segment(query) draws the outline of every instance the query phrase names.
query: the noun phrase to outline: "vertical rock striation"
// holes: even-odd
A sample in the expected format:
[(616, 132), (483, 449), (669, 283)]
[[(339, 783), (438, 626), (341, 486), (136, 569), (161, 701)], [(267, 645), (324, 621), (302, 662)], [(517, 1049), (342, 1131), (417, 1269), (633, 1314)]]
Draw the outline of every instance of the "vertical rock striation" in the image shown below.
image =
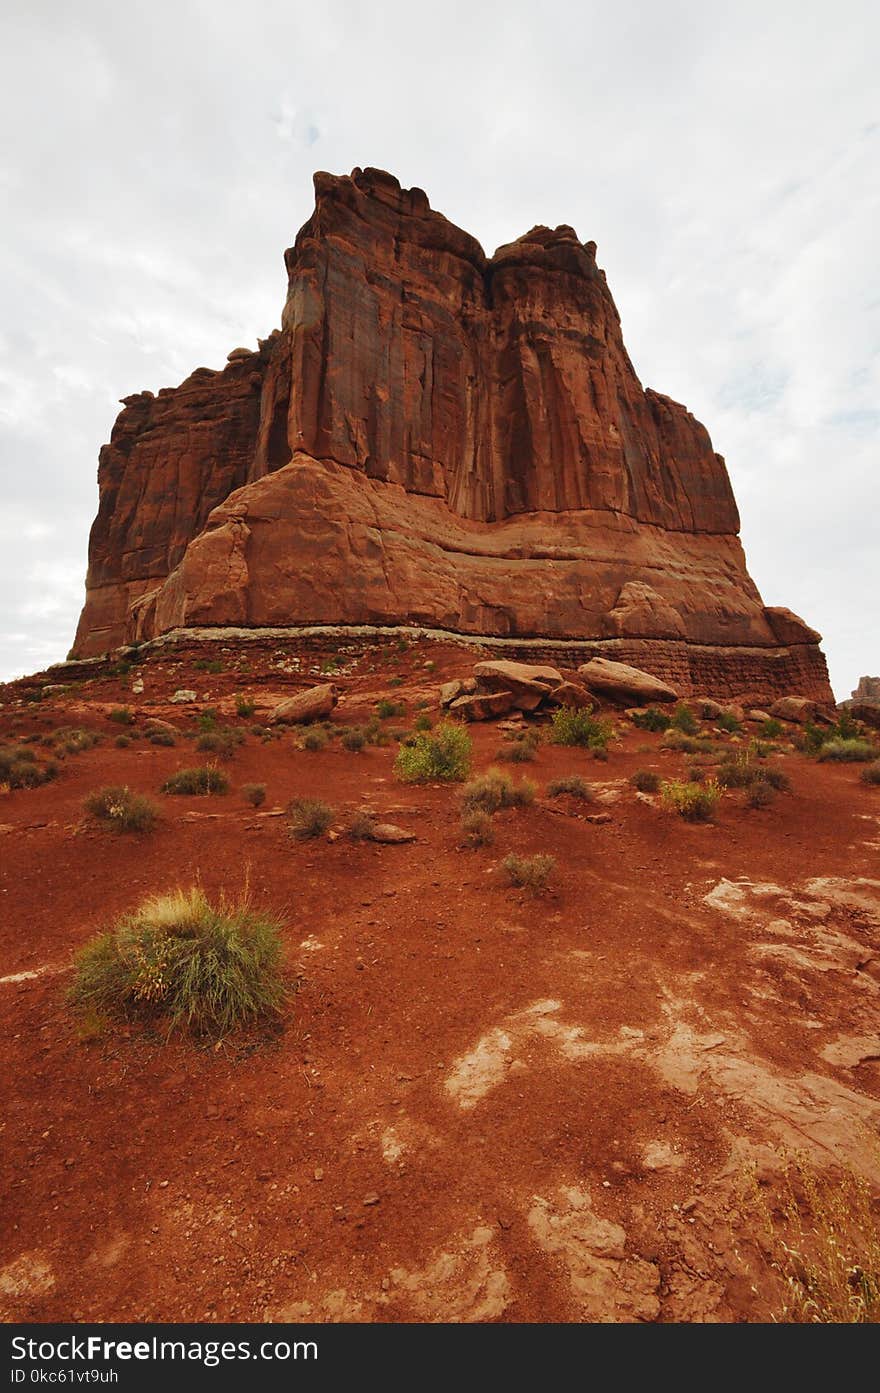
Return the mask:
[(200, 369), (176, 389), (127, 399), (99, 465), (100, 510), (92, 531), (86, 601), (75, 644), (81, 655), (185, 626), (419, 624), (529, 649), (566, 645), (642, 662), (680, 685), (830, 695), (817, 635), (788, 611), (765, 609), (746, 569), (728, 474), (705, 429), (681, 405), (640, 385), (624, 346), (618, 314), (591, 243), (581, 244), (571, 227), (535, 228), (488, 259), (476, 241), (432, 209), (421, 189), (404, 190), (392, 176), (369, 168), (346, 177), (315, 175), (316, 208), (286, 255), (288, 291), (281, 327), (252, 354), (236, 349), (222, 374)]

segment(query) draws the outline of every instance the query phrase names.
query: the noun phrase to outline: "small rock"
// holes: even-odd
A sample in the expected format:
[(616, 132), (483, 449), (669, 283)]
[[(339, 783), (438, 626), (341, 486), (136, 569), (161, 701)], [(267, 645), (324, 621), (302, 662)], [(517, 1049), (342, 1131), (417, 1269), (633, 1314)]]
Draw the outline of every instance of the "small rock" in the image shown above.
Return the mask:
[(189, 689), (178, 689), (170, 699), (173, 704), (180, 704), (193, 702), (197, 700), (197, 693)]
[(380, 1203), (380, 1197), (377, 1193), (373, 1192), (364, 1197), (363, 1205), (368, 1207), (370, 1206), (374, 1206)]

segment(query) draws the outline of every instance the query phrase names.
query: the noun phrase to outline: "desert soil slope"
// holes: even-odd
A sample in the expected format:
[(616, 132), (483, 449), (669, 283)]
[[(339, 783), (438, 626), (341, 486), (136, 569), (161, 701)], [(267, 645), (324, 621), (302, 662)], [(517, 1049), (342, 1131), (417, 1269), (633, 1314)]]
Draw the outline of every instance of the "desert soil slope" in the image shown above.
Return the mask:
[[(42, 738), (62, 726), (100, 732), (98, 744), (63, 759), (55, 781), (0, 797), (0, 990), (5, 1018), (0, 1307), (7, 1319), (603, 1320), (765, 1320), (783, 1301), (748, 1186), (774, 1195), (784, 1149), (802, 1151), (819, 1170), (841, 1167), (880, 1182), (880, 788), (860, 784), (857, 766), (819, 763), (794, 749), (789, 727), (768, 759), (787, 773), (793, 789), (755, 810), (733, 789), (722, 798), (714, 823), (692, 826), (628, 783), (638, 768), (678, 777), (686, 757), (617, 713), (607, 762), (542, 739), (534, 762), (505, 769), (538, 785), (533, 804), (497, 814), (492, 846), (463, 847), (458, 786), (403, 784), (393, 773), (398, 740), (352, 753), (335, 737), (322, 750), (301, 749), (296, 728), (265, 735), (271, 706), (326, 671), (329, 653), (308, 655), (257, 644), (238, 650), (160, 652), (127, 673), (99, 665), (36, 702), (37, 681), (0, 689), (2, 741)], [(65, 1003), (75, 950), (150, 893), (199, 881), (209, 893), (242, 889), (283, 917), (290, 976), (300, 981), (280, 1028), (204, 1047), (129, 1026), (87, 1031)], [(469, 672), (474, 657), (455, 646), (414, 644), (340, 653), (332, 674), (342, 696), (333, 718), (340, 725), (365, 723), (383, 697), (406, 706), (382, 728), (409, 730), (421, 710), (436, 722), (438, 684)], [(157, 790), (176, 768), (203, 762), (192, 742), (207, 707), (246, 736), (225, 766), (233, 787), (222, 797), (166, 797)], [(83, 799), (106, 784), (128, 785), (162, 804), (160, 827), (144, 836), (107, 833), (84, 816)], [(509, 851), (554, 855), (557, 870), (540, 896), (506, 886), (498, 865)], [(282, 810), (302, 795), (322, 798), (335, 809), (331, 836), (298, 843)], [(404, 845), (353, 842), (343, 829), (364, 806), (415, 835)], [(471, 727), (476, 772), (496, 763), (505, 732), (491, 722)], [(592, 802), (547, 796), (547, 782), (577, 772), (594, 785)], [(172, 747), (143, 738), (150, 716), (180, 730)], [(267, 803), (251, 808), (240, 787), (264, 782)], [(721, 749), (748, 740), (702, 725)], [(251, 717), (236, 714), (237, 693), (257, 703)], [(170, 704), (178, 688), (194, 689), (195, 703)]]

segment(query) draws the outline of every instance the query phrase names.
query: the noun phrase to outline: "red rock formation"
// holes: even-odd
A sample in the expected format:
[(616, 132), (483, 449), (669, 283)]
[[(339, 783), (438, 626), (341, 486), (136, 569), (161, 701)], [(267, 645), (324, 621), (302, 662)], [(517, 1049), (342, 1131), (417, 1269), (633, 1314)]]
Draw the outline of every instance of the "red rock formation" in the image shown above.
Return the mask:
[(640, 386), (624, 347), (616, 309), (590, 243), (581, 245), (571, 228), (537, 228), (488, 259), (474, 240), (430, 208), (425, 195), (376, 170), (355, 171), (349, 179), (316, 174), (316, 208), (286, 256), (289, 284), (282, 329), (250, 357), (237, 350), (222, 375), (201, 370), (174, 392), (128, 400), (100, 464), (101, 506), (92, 534), (87, 601), (75, 644), (79, 654), (97, 653), (118, 642), (200, 625), (416, 624), (535, 646), (590, 642), (577, 661), (594, 652), (649, 668), (683, 691), (753, 687), (831, 697), (816, 635), (786, 610), (765, 610), (745, 567), (728, 475), (705, 430), (683, 407)]

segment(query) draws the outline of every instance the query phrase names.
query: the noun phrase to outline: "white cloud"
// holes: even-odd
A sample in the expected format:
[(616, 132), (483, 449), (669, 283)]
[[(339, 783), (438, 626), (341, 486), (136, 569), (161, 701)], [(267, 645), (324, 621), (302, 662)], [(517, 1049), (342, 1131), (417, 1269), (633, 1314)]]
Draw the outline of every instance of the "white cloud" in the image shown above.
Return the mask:
[(0, 37), (0, 118), (9, 139), (0, 181), (13, 212), (0, 227), (3, 322), (0, 341), (0, 463), (7, 528), (3, 527), (0, 673), (21, 672), (69, 648), (81, 602), (88, 529), (96, 504), (96, 461), (123, 394), (176, 383), (199, 363), (219, 367), (230, 349), (278, 325), (285, 284), (280, 254), (311, 210), (311, 172), (374, 163), (427, 190), (433, 204), (493, 248), (535, 224), (567, 222), (594, 239), (622, 314), (627, 343), (643, 381), (685, 402), (707, 425), (732, 472), (750, 567), (768, 602), (788, 604), (824, 632), (835, 687), (843, 695), (862, 672), (880, 670), (876, 524), (880, 307), (875, 268), (879, 126), (875, 74), (880, 17), (869, 1), (709, 5), (692, 0), (561, 3), (451, 3), (439, 14), (414, 5), (268, 0), (248, 8), (227, 0), (160, 0), (146, 10), (102, 0), (5, 6)]

